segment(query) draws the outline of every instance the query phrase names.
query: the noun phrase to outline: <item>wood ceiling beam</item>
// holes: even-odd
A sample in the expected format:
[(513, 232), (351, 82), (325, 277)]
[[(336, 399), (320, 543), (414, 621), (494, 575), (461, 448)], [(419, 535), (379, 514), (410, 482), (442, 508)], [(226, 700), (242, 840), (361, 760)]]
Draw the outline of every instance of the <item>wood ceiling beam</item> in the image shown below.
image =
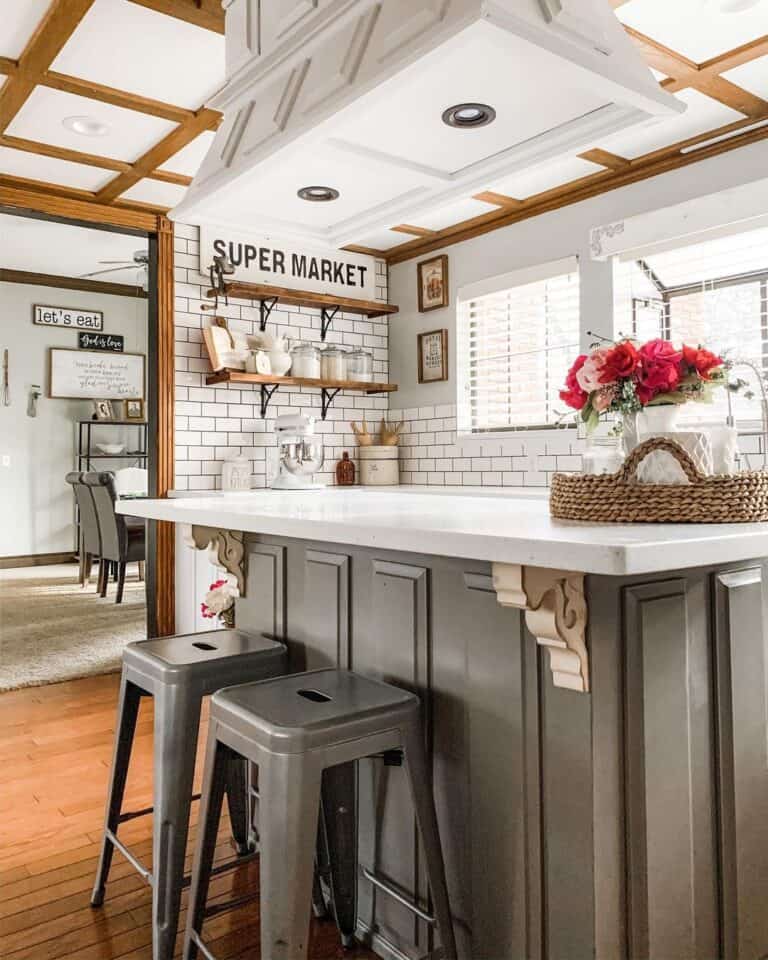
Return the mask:
[(29, 213), (37, 213), (90, 223), (123, 227), (140, 231), (157, 232), (158, 217), (145, 211), (124, 205), (120, 206), (96, 204), (93, 200), (63, 197), (60, 193), (55, 195), (41, 192), (27, 186), (0, 184), (0, 208), (16, 209)]
[(679, 152), (683, 148), (750, 124), (751, 120), (745, 119), (716, 130), (701, 134), (634, 160), (623, 170), (608, 170), (584, 177), (528, 199), (517, 209), (503, 209), (468, 220), (436, 232), (433, 237), (413, 240), (390, 249), (383, 254), (389, 264), (403, 262), (535, 216), (550, 212), (571, 204), (583, 201), (618, 188), (687, 166), (705, 159), (765, 140), (768, 136), (768, 127), (750, 131), (685, 154)]
[(407, 224), (401, 224), (390, 228), (392, 231), (411, 235), (419, 237), (424, 237), (433, 235), (435, 231), (429, 229)]
[(749, 62), (762, 56), (768, 55), (768, 33), (739, 47), (710, 59), (699, 64), (699, 73), (720, 74)]
[(156, 12), (180, 19), (196, 26), (216, 32), (220, 34), (224, 34), (225, 17), (220, 0), (131, 0), (129, 1)]
[(8, 79), (0, 90), (0, 133), (4, 132), (8, 125), (20, 110), (41, 77), (48, 69), (92, 5), (95, 0), (53, 0), (46, 14), (36, 29), (19, 59), (17, 69)]
[(83, 79), (47, 70), (38, 80), (41, 85), (64, 92), (102, 102), (174, 122), (181, 123), (194, 116), (195, 111), (131, 93)]
[(61, 197), (67, 199), (73, 199), (87, 201), (95, 199), (95, 194), (90, 191), (78, 188), (64, 186), (51, 182), (4, 174), (0, 174), (0, 187), (12, 189), (27, 190)]
[(612, 170), (620, 170), (624, 169), (630, 165), (630, 161), (626, 158), (599, 148), (594, 148), (578, 155), (580, 158)]
[(221, 118), (217, 112), (204, 108), (165, 137), (134, 163), (130, 172), (122, 173), (111, 181), (96, 194), (96, 202), (105, 203), (113, 201), (128, 189), (166, 162), (201, 133), (207, 130), (215, 129)]
[(0, 268), (0, 282), (26, 284), (97, 293), (146, 299), (148, 295), (141, 287), (134, 285), (88, 279), (45, 274)]
[[(768, 102), (720, 76), (723, 70), (732, 68), (735, 63), (728, 65), (727, 54), (702, 64), (698, 64), (630, 27), (624, 28), (634, 41), (647, 63), (668, 76), (661, 84), (667, 92), (672, 93), (688, 88), (692, 88), (753, 119), (760, 119), (768, 115)], [(744, 63), (762, 54), (756, 51), (763, 50), (762, 41), (740, 48), (742, 58), (739, 62)]]
[(18, 66), (18, 62), (8, 57), (0, 56), (0, 74), (11, 76), (17, 72)]
[(516, 206), (520, 205), (523, 201), (494, 191), (487, 190), (473, 195), (473, 199), (501, 207)]

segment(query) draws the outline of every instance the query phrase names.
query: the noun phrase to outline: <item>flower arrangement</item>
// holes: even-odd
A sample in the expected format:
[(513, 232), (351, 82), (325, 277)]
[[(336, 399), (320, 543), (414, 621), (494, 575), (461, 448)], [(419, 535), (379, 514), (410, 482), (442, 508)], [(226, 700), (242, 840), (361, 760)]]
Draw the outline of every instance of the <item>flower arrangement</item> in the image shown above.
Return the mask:
[(218, 617), (224, 625), (230, 627), (234, 626), (234, 601), (239, 595), (239, 589), (226, 579), (221, 579), (212, 583), (201, 604), (201, 613), (204, 618), (211, 619)]
[(611, 412), (629, 416), (649, 406), (681, 404), (691, 401), (711, 402), (715, 388), (740, 389), (742, 381), (732, 384), (728, 382), (729, 362), (701, 346), (693, 347), (685, 345), (678, 349), (669, 340), (653, 339), (639, 346), (628, 337), (615, 342), (609, 341), (593, 346), (592, 352), (578, 356), (567, 374), (565, 386), (559, 397), (571, 408), (575, 410), (590, 432), (597, 426), (600, 414)]

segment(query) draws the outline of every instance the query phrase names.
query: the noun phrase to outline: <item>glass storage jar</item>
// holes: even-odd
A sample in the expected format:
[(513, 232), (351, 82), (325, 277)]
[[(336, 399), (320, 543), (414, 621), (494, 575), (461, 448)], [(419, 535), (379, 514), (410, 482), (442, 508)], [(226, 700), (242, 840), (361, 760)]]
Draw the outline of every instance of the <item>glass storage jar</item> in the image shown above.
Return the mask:
[(347, 362), (346, 351), (338, 347), (332, 346), (328, 346), (322, 351), (321, 360), (321, 377), (325, 380), (331, 380), (342, 381), (347, 378)]
[(291, 351), (291, 375), (295, 377), (317, 379), (321, 378), (321, 368), (320, 351), (313, 343), (301, 342), (295, 345)]
[(347, 355), (347, 379), (355, 381), (372, 381), (373, 377), (373, 355), (368, 351), (360, 349), (351, 351)]

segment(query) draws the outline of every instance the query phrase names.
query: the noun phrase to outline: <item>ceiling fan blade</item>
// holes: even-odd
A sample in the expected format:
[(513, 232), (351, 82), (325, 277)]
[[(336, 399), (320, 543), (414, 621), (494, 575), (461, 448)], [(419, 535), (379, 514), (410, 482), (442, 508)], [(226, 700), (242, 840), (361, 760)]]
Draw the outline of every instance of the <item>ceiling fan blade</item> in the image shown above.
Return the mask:
[(112, 267), (102, 270), (92, 272), (80, 275), (80, 278), (87, 278), (109, 273), (120, 272), (130, 269), (136, 269), (134, 264), (124, 266)]
[(132, 265), (135, 261), (124, 260), (119, 261), (107, 260), (101, 260), (97, 262), (100, 264), (119, 264), (128, 266)]

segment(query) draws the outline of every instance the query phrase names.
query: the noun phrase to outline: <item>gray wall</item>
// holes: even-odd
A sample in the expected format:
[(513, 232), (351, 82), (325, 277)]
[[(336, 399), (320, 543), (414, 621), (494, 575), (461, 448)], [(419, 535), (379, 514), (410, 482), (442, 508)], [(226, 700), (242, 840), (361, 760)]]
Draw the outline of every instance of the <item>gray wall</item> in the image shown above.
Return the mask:
[[(613, 333), (613, 298), (610, 265), (589, 260), (588, 233), (593, 226), (667, 206), (765, 177), (768, 166), (768, 143), (764, 141), (718, 157), (632, 185), (583, 202), (503, 228), (443, 250), (449, 257), (450, 307), (419, 314), (417, 304), (417, 263), (421, 258), (392, 266), (389, 274), (389, 301), (400, 306), (400, 313), (389, 319), (390, 379), (399, 385), (399, 392), (390, 398), (392, 407), (403, 408), (456, 403), (455, 301), (458, 286), (520, 268), (577, 254), (580, 258), (582, 318), (589, 318), (588, 328), (609, 335)], [(449, 332), (450, 381), (419, 385), (417, 380), (416, 333), (446, 327)]]

